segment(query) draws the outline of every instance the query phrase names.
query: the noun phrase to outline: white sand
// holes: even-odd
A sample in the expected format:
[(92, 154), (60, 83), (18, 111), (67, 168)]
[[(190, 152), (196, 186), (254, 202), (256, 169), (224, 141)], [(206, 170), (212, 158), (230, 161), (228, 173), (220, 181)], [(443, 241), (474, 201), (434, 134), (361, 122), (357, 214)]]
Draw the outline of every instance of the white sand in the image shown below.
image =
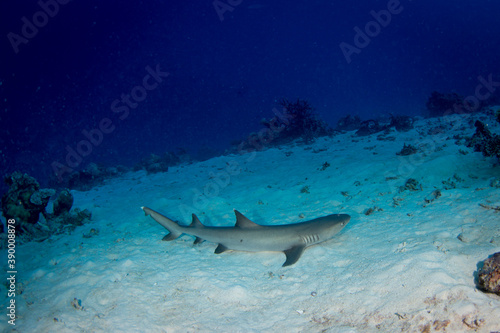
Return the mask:
[[(168, 173), (147, 176), (144, 172), (130, 173), (88, 192), (75, 192), (75, 207), (92, 210), (92, 221), (69, 235), (60, 235), (42, 243), (26, 244), (17, 248), (18, 287), (23, 293), (16, 297), (18, 317), (15, 328), (19, 332), (267, 332), (435, 332), (500, 331), (500, 296), (484, 293), (476, 289), (473, 276), (479, 262), (500, 249), (500, 213), (479, 205), (500, 206), (500, 189), (490, 186), (492, 179), (500, 178), (500, 169), (495, 158), (487, 158), (455, 143), (454, 135), (471, 135), (474, 131), (469, 118), (455, 115), (443, 119), (419, 120), (414, 130), (405, 133), (391, 132), (396, 141), (378, 141), (376, 135), (360, 138), (350, 132), (330, 138), (320, 138), (313, 146), (296, 145), (270, 149), (253, 154), (225, 156), (194, 164), (171, 168)], [(352, 216), (350, 224), (332, 240), (307, 249), (297, 264), (282, 269), (283, 253), (227, 252), (219, 255), (213, 254), (216, 244), (207, 242), (192, 246), (193, 237), (185, 236), (171, 242), (160, 241), (167, 231), (140, 210), (144, 204), (182, 222), (189, 222), (189, 213), (196, 212), (204, 224), (229, 225), (234, 223), (233, 207), (257, 223), (282, 224), (297, 222), (333, 213), (346, 213)], [(414, 178), (423, 186), (421, 191), (398, 191), (408, 178)], [(397, 156), (404, 143), (420, 147), (423, 153), (409, 156)], [(454, 189), (445, 189), (444, 182), (455, 176), (460, 178)], [(438, 188), (442, 195), (429, 204), (425, 200)], [(428, 131), (442, 124), (445, 133), (427, 135)], [(193, 195), (206, 190), (213, 195), (205, 200)], [(99, 229), (99, 235), (83, 239), (92, 227)], [(3, 318), (0, 328), (5, 331), (13, 329)], [(81, 300), (82, 310), (70, 304), (75, 298)], [(363, 214), (367, 209), (377, 207), (371, 216)], [(494, 131), (499, 132), (496, 123), (487, 119)], [(319, 170), (326, 161), (331, 165), (324, 170)], [(300, 192), (307, 185), (310, 193)], [(459, 149), (469, 151), (466, 155), (460, 154)], [(236, 166), (239, 171), (226, 174)], [(8, 294), (2, 284), (2, 295)]]

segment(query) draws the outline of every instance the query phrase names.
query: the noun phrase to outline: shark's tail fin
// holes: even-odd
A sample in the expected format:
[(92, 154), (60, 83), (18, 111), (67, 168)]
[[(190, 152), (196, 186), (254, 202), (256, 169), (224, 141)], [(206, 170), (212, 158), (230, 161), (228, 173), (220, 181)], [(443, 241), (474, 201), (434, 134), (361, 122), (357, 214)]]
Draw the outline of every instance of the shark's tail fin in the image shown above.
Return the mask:
[(167, 241), (171, 241), (177, 238), (182, 235), (181, 227), (175, 222), (163, 215), (147, 207), (141, 207), (147, 217), (149, 214), (153, 219), (167, 229), (170, 233), (161, 240)]

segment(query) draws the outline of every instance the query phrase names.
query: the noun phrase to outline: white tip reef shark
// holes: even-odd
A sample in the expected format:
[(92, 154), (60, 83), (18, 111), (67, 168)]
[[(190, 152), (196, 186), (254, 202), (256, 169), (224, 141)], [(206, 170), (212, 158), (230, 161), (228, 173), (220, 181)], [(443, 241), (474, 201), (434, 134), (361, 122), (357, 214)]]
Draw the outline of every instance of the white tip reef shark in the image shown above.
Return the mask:
[(345, 214), (334, 214), (295, 224), (265, 226), (254, 223), (238, 211), (234, 210), (236, 217), (236, 223), (234, 227), (209, 227), (202, 224), (196, 215), (192, 213), (192, 223), (188, 226), (183, 226), (161, 214), (147, 207), (141, 207), (147, 216), (150, 215), (154, 220), (171, 232), (162, 239), (166, 241), (174, 240), (183, 234), (191, 235), (197, 237), (193, 243), (197, 244), (205, 240), (219, 244), (214, 253), (219, 254), (228, 250), (235, 250), (255, 252), (264, 251), (275, 251), (284, 252), (286, 260), (282, 266), (290, 266), (297, 262), (306, 247), (325, 241), (330, 239), (344, 228), (350, 220), (350, 216)]

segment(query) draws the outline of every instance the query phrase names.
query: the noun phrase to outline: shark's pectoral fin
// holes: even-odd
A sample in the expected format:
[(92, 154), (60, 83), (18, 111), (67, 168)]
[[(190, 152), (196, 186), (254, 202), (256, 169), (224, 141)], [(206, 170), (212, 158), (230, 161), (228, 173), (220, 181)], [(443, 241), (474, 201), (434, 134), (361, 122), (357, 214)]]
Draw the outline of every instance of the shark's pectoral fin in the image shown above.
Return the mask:
[(180, 235), (181, 237), (181, 233), (170, 232), (169, 234), (163, 237), (162, 241), (171, 241), (177, 239)]
[(296, 263), (302, 254), (305, 248), (305, 246), (301, 245), (297, 245), (289, 249), (284, 251), (284, 252), (286, 256), (286, 260), (284, 264), (283, 263), (283, 267), (292, 265)]
[(227, 247), (221, 244), (218, 244), (218, 245), (214, 252), (215, 254), (219, 254), (224, 252), (230, 249), (227, 248)]
[(196, 237), (194, 243), (192, 244), (198, 244), (204, 241), (202, 238), (198, 237)]

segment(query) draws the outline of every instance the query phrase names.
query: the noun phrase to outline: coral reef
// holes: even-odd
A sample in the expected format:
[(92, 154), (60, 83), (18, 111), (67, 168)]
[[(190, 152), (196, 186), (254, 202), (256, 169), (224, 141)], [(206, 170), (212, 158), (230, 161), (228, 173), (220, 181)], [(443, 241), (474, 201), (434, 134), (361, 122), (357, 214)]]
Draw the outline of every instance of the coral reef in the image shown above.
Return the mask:
[(232, 142), (233, 149), (239, 153), (247, 151), (261, 150), (266, 146), (277, 146), (288, 143), (296, 139), (302, 139), (304, 143), (309, 143), (313, 141), (318, 137), (329, 135), (334, 132), (325, 122), (319, 119), (308, 102), (303, 100), (298, 99), (295, 103), (284, 99), (279, 102), (282, 110), (273, 109), (275, 116), (269, 120), (265, 119), (261, 120), (261, 123), (264, 127), (257, 133), (251, 133), (245, 140), (236, 140)]
[(357, 130), (355, 134), (359, 136), (367, 136), (376, 133), (380, 132), (386, 129), (386, 126), (384, 126), (380, 125), (378, 121), (374, 120), (366, 120), (361, 123), (361, 127)]
[(40, 214), (45, 214), (45, 209), (51, 196), (55, 194), (55, 190), (49, 189), (40, 189), (40, 185), (34, 178), (20, 172), (15, 172), (10, 175), (5, 177), (4, 181), (9, 187), (8, 191), (3, 195), (1, 200), (2, 206), (2, 213), (6, 219), (16, 219), (19, 223), (15, 226), (18, 228), (23, 224), (34, 224), (38, 222)]
[(59, 195), (54, 202), (53, 207), (53, 213), (55, 216), (59, 216), (70, 211), (71, 208), (74, 200), (72, 195), (66, 188), (59, 193)]
[(428, 99), (426, 103), (426, 108), (428, 109), (430, 117), (437, 117), (452, 113), (463, 112), (461, 108), (464, 102), (462, 97), (455, 93), (443, 94), (436, 91), (433, 91)]
[[(67, 188), (82, 191), (87, 191), (95, 187), (103, 184), (107, 180), (121, 175), (126, 172), (132, 170), (127, 167), (119, 165), (115, 167), (108, 167), (94, 163), (89, 163), (85, 169), (71, 173), (62, 183), (53, 177), (49, 183), (49, 185), (56, 188)], [(146, 170), (148, 174), (162, 172), (167, 172), (169, 167), (180, 163), (189, 161), (190, 157), (185, 150), (179, 149), (179, 153), (167, 152), (160, 156), (152, 154), (144, 158), (133, 167), (133, 171)]]
[(76, 171), (72, 173), (61, 182), (55, 177), (50, 179), (49, 186), (60, 189), (61, 188), (67, 188), (82, 191), (87, 191), (96, 186), (103, 184), (106, 179), (118, 176), (130, 170), (123, 166), (111, 167), (107, 167), (93, 163), (89, 163), (87, 167), (80, 171)]
[(61, 191), (54, 202), (53, 209), (53, 213), (47, 213), (46, 208), (50, 199), (56, 192), (54, 189), (40, 189), (39, 183), (32, 177), (26, 174), (19, 172), (15, 172), (5, 178), (6, 183), (9, 187), (8, 191), (2, 196), (2, 213), (6, 219), (15, 219), (15, 223), (17, 234), (17, 240), (21, 243), (32, 241), (42, 241), (54, 235), (72, 231), (77, 226), (82, 225), (84, 221), (90, 219), (91, 213), (87, 210), (74, 209), (71, 213), (71, 209), (73, 202), (73, 197), (68, 190)]
[(343, 117), (338, 120), (336, 130), (339, 131), (344, 131), (359, 130), (355, 133), (360, 136), (364, 136), (376, 133), (387, 129), (394, 126), (396, 130), (401, 132), (405, 132), (413, 129), (413, 118), (409, 116), (399, 116), (391, 115), (390, 119), (381, 118), (378, 120), (371, 120), (361, 121), (360, 116), (354, 116), (348, 115)]
[(444, 189), (447, 190), (453, 189), (457, 188), (457, 184), (464, 182), (464, 179), (463, 179), (459, 176), (456, 174), (454, 174), (453, 177), (450, 178), (446, 180), (443, 180), (442, 183), (444, 185)]
[(404, 156), (413, 155), (411, 154), (416, 154), (418, 151), (418, 149), (410, 144), (408, 145), (407, 146), (405, 142), (404, 145), (400, 152), (397, 152), (396, 155)]
[(294, 102), (291, 102), (286, 99), (282, 99), (279, 103), (283, 110), (284, 114), (279, 117), (275, 117), (270, 121), (262, 121), (263, 125), (269, 128), (274, 127), (283, 129), (277, 133), (276, 143), (281, 143), (285, 141), (290, 141), (296, 139), (301, 138), (306, 142), (311, 142), (314, 138), (327, 135), (332, 132), (326, 123), (318, 118), (314, 112), (314, 110), (307, 101), (298, 99)]
[(370, 207), (364, 210), (364, 215), (368, 216), (373, 214), (374, 213), (379, 211), (383, 211), (383, 209), (376, 206), (372, 207)]
[(134, 168), (135, 171), (143, 169), (147, 171), (148, 174), (163, 172), (167, 172), (169, 167), (178, 164), (180, 161), (180, 159), (175, 153), (167, 152), (161, 156), (156, 155), (152, 154), (145, 158), (138, 164)]
[(413, 118), (408, 116), (391, 116), (391, 119), (389, 127), (395, 127), (396, 130), (400, 132), (405, 132), (410, 130), (413, 129)]
[(402, 192), (406, 190), (413, 191), (420, 191), (422, 190), (422, 186), (416, 179), (410, 178), (405, 182), (405, 185), (400, 187), (398, 191)]
[(500, 252), (497, 252), (484, 261), (482, 268), (480, 268), (478, 272), (477, 278), (478, 287), (483, 290), (491, 293), (495, 293), (500, 295)]
[(355, 116), (347, 115), (347, 116), (340, 118), (337, 123), (337, 126), (336, 130), (341, 131), (350, 131), (358, 129), (361, 127), (361, 120), (359, 116)]
[(467, 141), (467, 146), (473, 148), (477, 152), (481, 152), (485, 156), (495, 156), (500, 159), (500, 136), (496, 134), (492, 134), (485, 124), (478, 120), (475, 123), (476, 131), (474, 135), (469, 139)]

